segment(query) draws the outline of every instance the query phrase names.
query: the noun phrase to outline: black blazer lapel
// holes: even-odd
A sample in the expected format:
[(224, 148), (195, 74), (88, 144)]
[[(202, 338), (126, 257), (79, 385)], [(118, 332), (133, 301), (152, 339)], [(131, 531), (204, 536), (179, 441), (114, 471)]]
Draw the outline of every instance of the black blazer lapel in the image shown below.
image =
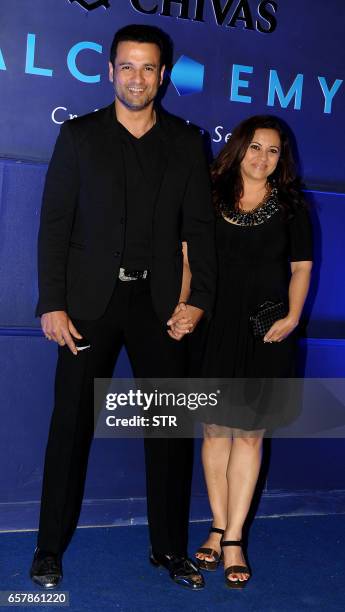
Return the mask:
[(173, 155), (173, 151), (174, 133), (171, 125), (169, 121), (168, 114), (160, 109), (156, 109), (158, 116), (161, 129), (160, 128), (161, 152), (160, 161), (157, 167), (156, 178), (156, 182), (154, 187), (153, 196), (154, 200), (153, 215), (155, 215), (157, 207), (161, 201), (160, 195), (163, 182), (171, 160)]
[(110, 177), (115, 191), (120, 193), (124, 198), (125, 190), (125, 173), (118, 122), (116, 120), (115, 107), (113, 103), (99, 112), (103, 114), (100, 117), (99, 146), (99, 151), (94, 154), (100, 156), (104, 165), (105, 173)]

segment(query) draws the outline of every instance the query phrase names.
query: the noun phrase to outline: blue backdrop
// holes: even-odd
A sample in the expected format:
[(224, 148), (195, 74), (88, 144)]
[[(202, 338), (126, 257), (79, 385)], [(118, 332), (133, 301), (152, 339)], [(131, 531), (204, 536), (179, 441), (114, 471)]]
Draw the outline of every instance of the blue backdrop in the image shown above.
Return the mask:
[[(343, 282), (345, 207), (343, 106), (345, 94), (343, 29), (345, 10), (344, 1), (284, 0), (33, 0), (2, 0), (0, 6), (0, 291), (0, 363), (2, 424), (0, 446), (0, 462), (8, 467), (0, 476), (0, 506), (3, 511), (0, 527), (35, 526), (41, 484), (43, 455), (51, 406), (55, 350), (39, 336), (39, 322), (33, 315), (37, 297), (36, 276), (36, 243), (41, 196), (46, 167), (62, 121), (111, 103), (113, 92), (107, 76), (108, 51), (115, 30), (129, 23), (149, 23), (163, 28), (174, 40), (173, 64), (162, 106), (207, 131), (215, 155), (225, 143), (236, 123), (253, 113), (273, 113), (286, 121), (295, 135), (301, 170), (312, 205), (316, 246), (316, 261), (312, 288), (306, 309), (306, 334), (301, 353), (308, 376), (343, 376), (345, 351), (345, 290)], [(91, 455), (87, 494), (93, 512), (85, 522), (127, 520), (133, 515), (138, 520), (144, 513), (144, 491), (141, 445), (132, 441), (96, 441)], [(266, 491), (313, 489), (344, 489), (343, 472), (333, 464), (331, 475), (320, 468), (311, 480), (310, 465), (303, 467), (306, 452), (316, 461), (336, 457), (343, 451), (343, 441), (298, 443), (274, 441)], [(193, 492), (199, 500), (192, 509), (195, 517), (208, 514), (200, 499), (205, 492), (198, 463)], [(116, 373), (127, 375), (130, 368), (123, 353)], [(288, 453), (298, 467), (291, 473), (282, 462)], [(127, 501), (135, 497), (137, 504)]]

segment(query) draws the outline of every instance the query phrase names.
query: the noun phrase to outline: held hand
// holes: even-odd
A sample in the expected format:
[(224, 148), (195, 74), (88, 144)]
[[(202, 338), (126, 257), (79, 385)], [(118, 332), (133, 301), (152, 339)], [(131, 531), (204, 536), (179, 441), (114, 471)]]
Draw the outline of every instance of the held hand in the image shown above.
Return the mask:
[(71, 320), (65, 311), (54, 311), (43, 314), (41, 318), (41, 326), (45, 336), (49, 340), (53, 340), (61, 346), (67, 345), (68, 347), (74, 355), (78, 354), (72, 335), (76, 338), (81, 339), (82, 337), (74, 326)]
[[(192, 323), (185, 317), (179, 320), (178, 324), (171, 324), (170, 328), (168, 331), (168, 335), (172, 338), (176, 340), (181, 340), (186, 333), (189, 333), (189, 328), (190, 330)], [(173, 317), (182, 311), (186, 316), (186, 310), (187, 310), (185, 302), (180, 302), (174, 310), (172, 317)]]
[(266, 334), (263, 339), (264, 342), (280, 342), (286, 338), (298, 325), (298, 320), (295, 319), (288, 315), (288, 316), (282, 319), (278, 320), (274, 323)]
[(202, 317), (204, 312), (202, 309), (187, 304), (181, 303), (175, 308), (172, 316), (166, 324), (171, 327), (168, 333), (173, 339), (179, 340), (187, 333), (191, 333), (195, 328), (199, 321)]

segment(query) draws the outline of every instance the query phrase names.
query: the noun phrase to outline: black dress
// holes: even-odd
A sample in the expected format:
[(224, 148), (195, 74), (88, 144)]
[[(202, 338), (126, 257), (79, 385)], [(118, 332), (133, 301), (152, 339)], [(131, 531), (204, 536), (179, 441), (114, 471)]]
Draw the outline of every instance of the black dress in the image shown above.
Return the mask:
[[(237, 224), (219, 216), (216, 222), (216, 237), (219, 272), (217, 296), (214, 315), (210, 325), (203, 366), (203, 375), (209, 378), (254, 379), (258, 380), (291, 377), (295, 375), (295, 364), (296, 332), (291, 333), (286, 339), (278, 343), (266, 343), (254, 337), (250, 327), (249, 317), (261, 303), (270, 300), (274, 302), (282, 301), (288, 306), (288, 291), (290, 276), (290, 261), (312, 260), (312, 233), (308, 210), (301, 206), (290, 220), (279, 205), (278, 197), (275, 193), (256, 213), (242, 213)], [(217, 410), (210, 410), (202, 416), (204, 421), (245, 429), (278, 426), (280, 408), (276, 404), (273, 409), (274, 415), (272, 420), (272, 406), (264, 393), (254, 410), (249, 409), (245, 398), (252, 396), (256, 388), (252, 383), (243, 388), (243, 381), (236, 386), (236, 397), (243, 397), (239, 402), (229, 400)]]

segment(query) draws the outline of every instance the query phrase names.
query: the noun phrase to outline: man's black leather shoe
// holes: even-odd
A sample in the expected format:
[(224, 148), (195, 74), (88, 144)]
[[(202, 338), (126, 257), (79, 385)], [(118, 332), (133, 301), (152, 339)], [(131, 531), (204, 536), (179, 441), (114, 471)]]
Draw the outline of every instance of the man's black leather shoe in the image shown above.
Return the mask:
[(169, 554), (156, 553), (151, 551), (149, 559), (152, 565), (157, 567), (161, 566), (167, 569), (172, 580), (177, 584), (193, 590), (199, 590), (205, 587), (205, 583), (204, 578), (196, 564), (190, 559), (184, 556), (180, 556)]
[(54, 589), (61, 581), (63, 576), (62, 569), (62, 564), (60, 556), (47, 551), (43, 551), (38, 548), (36, 548), (30, 572), (30, 576), (33, 582), (45, 589)]

